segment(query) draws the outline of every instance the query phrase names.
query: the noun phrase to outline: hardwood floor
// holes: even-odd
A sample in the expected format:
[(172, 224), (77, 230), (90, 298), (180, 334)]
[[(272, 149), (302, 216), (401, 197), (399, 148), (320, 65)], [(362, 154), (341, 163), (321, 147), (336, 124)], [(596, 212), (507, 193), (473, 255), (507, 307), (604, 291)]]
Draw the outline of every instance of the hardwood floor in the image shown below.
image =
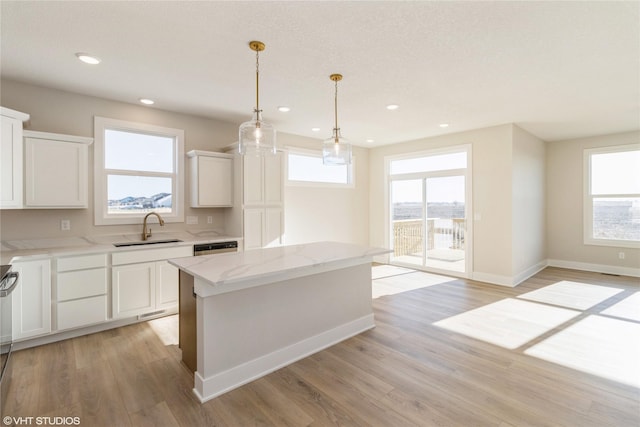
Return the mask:
[[(374, 275), (374, 306), (377, 327), (201, 405), (192, 394), (193, 378), (180, 363), (180, 350), (165, 337), (172, 334), (170, 324), (165, 321), (163, 341), (146, 322), (14, 353), (14, 375), (6, 412), (12, 417), (79, 417), (81, 426), (316, 426), (333, 425), (366, 426), (640, 426), (640, 389), (622, 381), (614, 381), (596, 371), (590, 373), (531, 355), (587, 318), (605, 318), (624, 323), (634, 335), (639, 327), (638, 310), (626, 302), (611, 310), (616, 303), (639, 297), (639, 279), (548, 268), (514, 289), (400, 269)], [(543, 292), (534, 293), (534, 300), (527, 300), (525, 294), (565, 281), (621, 290), (602, 293), (602, 299), (594, 299), (568, 320), (544, 329), (512, 349), (474, 338), (458, 326), (473, 319), (474, 310), (511, 301), (560, 309), (563, 303), (555, 291), (547, 303)], [(489, 329), (489, 336), (508, 335), (538, 321), (519, 312), (519, 320), (511, 319), (507, 310), (496, 314), (504, 317), (496, 330)], [(627, 372), (630, 378), (640, 378), (640, 363), (637, 359)], [(624, 351), (635, 352), (640, 344), (636, 343)], [(624, 314), (611, 318), (604, 312)], [(591, 350), (600, 351), (595, 340)]]

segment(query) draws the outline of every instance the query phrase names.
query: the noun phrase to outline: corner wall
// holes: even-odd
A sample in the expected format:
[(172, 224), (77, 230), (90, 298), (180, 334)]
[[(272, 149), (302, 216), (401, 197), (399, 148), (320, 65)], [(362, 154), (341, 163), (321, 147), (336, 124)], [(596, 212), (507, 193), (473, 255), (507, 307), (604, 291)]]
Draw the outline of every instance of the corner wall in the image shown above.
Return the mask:
[[(584, 245), (583, 234), (583, 149), (600, 147), (631, 144), (640, 142), (640, 132), (629, 132), (609, 135), (598, 136), (546, 143), (547, 175), (546, 195), (547, 201), (547, 257), (550, 265), (568, 268), (636, 276), (640, 276), (640, 249), (589, 245)], [(625, 252), (625, 259), (619, 259), (618, 252)]]

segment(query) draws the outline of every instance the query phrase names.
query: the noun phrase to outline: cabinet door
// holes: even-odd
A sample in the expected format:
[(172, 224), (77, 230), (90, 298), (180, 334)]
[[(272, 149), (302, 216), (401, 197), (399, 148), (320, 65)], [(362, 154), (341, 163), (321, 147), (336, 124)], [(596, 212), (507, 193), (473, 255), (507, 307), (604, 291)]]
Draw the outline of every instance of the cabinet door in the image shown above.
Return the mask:
[(12, 297), (13, 339), (18, 340), (51, 333), (51, 269), (49, 260), (35, 261), (14, 263), (13, 267), (19, 274), (18, 284), (12, 293)]
[(275, 155), (268, 155), (263, 157), (264, 165), (264, 175), (263, 179), (264, 185), (264, 203), (268, 205), (278, 205), (283, 203), (283, 156), (281, 152), (279, 152)]
[(112, 267), (112, 314), (114, 319), (134, 316), (155, 310), (156, 284), (156, 266), (154, 262), (145, 263), (117, 266)]
[(22, 186), (23, 180), (23, 172), (22, 161), (23, 157), (22, 138), (22, 124), (19, 120), (4, 116), (1, 116), (0, 155), (0, 208), (21, 208), (23, 203), (23, 190)]
[(244, 205), (259, 205), (264, 203), (263, 167), (263, 156), (244, 155), (243, 158), (243, 183)]
[(264, 218), (263, 247), (271, 247), (283, 245), (283, 209), (279, 208), (266, 208)]
[(244, 210), (244, 249), (246, 250), (262, 248), (263, 246), (264, 213), (264, 208), (251, 208)]
[(31, 207), (78, 207), (83, 208), (88, 206), (88, 148), (86, 144), (26, 137), (25, 142), (25, 205)]
[(197, 205), (191, 207), (211, 207), (232, 206), (232, 159), (206, 156), (198, 156), (197, 177), (197, 190), (193, 190), (195, 195), (197, 192)]
[(156, 307), (159, 309), (173, 309), (177, 308), (178, 302), (179, 278), (179, 269), (165, 261), (160, 261), (156, 263), (156, 276), (157, 281), (156, 296)]

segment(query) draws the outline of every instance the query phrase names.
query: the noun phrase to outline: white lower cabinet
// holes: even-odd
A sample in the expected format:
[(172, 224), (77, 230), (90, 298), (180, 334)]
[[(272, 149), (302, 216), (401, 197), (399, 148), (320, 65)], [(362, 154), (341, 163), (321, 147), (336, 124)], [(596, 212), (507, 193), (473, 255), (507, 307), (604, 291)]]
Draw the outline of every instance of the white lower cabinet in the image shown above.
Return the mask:
[(47, 334), (51, 332), (51, 263), (49, 259), (20, 262), (12, 262), (12, 270), (19, 272), (19, 282), (12, 294), (12, 334), (15, 341)]
[(181, 247), (114, 253), (112, 257), (112, 318), (123, 318), (146, 314), (162, 310), (177, 310), (178, 302), (178, 269), (166, 261), (167, 259), (183, 257), (192, 255), (192, 246), (187, 246)]
[(156, 263), (151, 262), (149, 263), (144, 263), (112, 267), (112, 287), (113, 295), (112, 302), (113, 318), (117, 318), (128, 317), (153, 311), (155, 309), (156, 271)]
[(57, 271), (55, 288), (55, 326), (57, 330), (64, 330), (103, 322), (107, 320), (108, 289), (107, 254), (93, 254), (89, 255), (75, 256), (56, 258)]

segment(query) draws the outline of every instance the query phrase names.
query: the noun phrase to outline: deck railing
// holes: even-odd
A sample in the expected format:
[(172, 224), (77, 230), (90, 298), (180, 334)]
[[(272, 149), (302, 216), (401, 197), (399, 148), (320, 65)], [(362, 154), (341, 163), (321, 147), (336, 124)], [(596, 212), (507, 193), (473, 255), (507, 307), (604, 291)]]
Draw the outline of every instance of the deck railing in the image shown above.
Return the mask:
[[(466, 224), (463, 218), (444, 219), (432, 218), (426, 219), (427, 227), (427, 241), (426, 250), (439, 248), (452, 249), (463, 249), (466, 229)], [(399, 220), (393, 222), (394, 256), (413, 255), (421, 255), (423, 248), (423, 238), (424, 234), (423, 229), (422, 220)]]

